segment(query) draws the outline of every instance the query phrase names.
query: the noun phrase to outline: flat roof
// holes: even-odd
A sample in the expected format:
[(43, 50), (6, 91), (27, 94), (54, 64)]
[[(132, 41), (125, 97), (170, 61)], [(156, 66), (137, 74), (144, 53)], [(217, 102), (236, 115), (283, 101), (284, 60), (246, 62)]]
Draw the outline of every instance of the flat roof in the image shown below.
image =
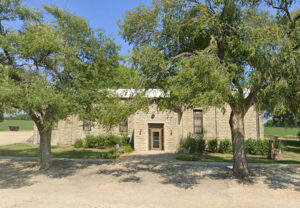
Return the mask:
[(151, 98), (160, 98), (167, 97), (169, 96), (169, 92), (165, 93), (163, 90), (159, 89), (147, 89), (149, 90), (141, 89), (119, 89), (115, 90), (109, 90), (112, 91), (122, 98), (130, 98), (135, 96), (139, 94), (144, 94), (144, 97)]

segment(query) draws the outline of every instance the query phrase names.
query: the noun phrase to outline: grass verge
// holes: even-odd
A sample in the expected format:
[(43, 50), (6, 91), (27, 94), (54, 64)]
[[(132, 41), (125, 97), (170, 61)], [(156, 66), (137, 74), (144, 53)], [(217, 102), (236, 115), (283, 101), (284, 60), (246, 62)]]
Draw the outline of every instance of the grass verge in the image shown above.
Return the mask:
[[(100, 158), (109, 159), (118, 158), (120, 154), (117, 152), (112, 151), (114, 150), (102, 150), (94, 149), (96, 150), (80, 149), (73, 149), (64, 147), (56, 146), (52, 146), (51, 150), (52, 156), (52, 157), (57, 158), (70, 158), (95, 159)], [(37, 145), (19, 144), (12, 144), (10, 145), (0, 146), (0, 156), (12, 156), (33, 157), (37, 157), (39, 152), (39, 146)]]
[[(259, 156), (247, 155), (247, 159), (249, 163), (271, 163), (292, 164), (300, 164), (300, 142), (295, 140), (285, 140), (281, 141), (282, 153), (284, 157), (280, 160), (270, 160), (265, 156)], [(204, 162), (231, 162), (233, 161), (232, 156), (232, 154), (210, 153), (208, 154), (204, 154), (202, 157), (201, 161)], [(200, 159), (200, 154), (178, 154), (175, 159), (186, 161), (199, 161)]]
[(298, 137), (297, 134), (299, 132), (299, 128), (292, 128), (276, 127), (264, 127), (264, 132), (266, 136), (272, 135), (275, 136), (284, 137), (288, 137), (292, 136), (294, 137)]
[[(270, 163), (289, 164), (300, 164), (300, 159), (296, 159), (292, 158), (291, 159), (273, 160), (267, 159), (267, 157), (265, 156), (258, 157), (249, 155), (247, 157), (248, 162), (251, 163)], [(223, 154), (215, 153), (211, 153), (211, 154), (203, 156), (202, 162), (233, 162), (232, 155)], [(199, 161), (200, 155), (198, 154), (189, 154), (183, 155), (185, 154), (181, 154), (176, 156), (176, 159), (184, 161)]]

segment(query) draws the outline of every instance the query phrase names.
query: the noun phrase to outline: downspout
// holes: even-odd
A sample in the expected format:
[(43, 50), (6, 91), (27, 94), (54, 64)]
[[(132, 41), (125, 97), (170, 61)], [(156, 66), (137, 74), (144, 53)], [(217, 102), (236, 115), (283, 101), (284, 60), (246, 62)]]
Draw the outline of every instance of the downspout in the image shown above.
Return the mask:
[(181, 133), (179, 137), (180, 137), (180, 141), (183, 140), (184, 135), (183, 137), (184, 133), (183, 132), (183, 113), (181, 110), (179, 113), (180, 120), (179, 121), (179, 129), (181, 125)]
[(259, 117), (259, 113), (256, 109), (256, 125), (257, 137), (257, 141), (260, 137), (260, 124)]

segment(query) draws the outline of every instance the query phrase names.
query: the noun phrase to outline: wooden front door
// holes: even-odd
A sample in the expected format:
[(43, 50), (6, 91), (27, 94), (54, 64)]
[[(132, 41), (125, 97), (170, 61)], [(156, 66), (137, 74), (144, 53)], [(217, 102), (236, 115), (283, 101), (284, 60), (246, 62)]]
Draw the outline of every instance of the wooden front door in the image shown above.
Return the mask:
[(162, 129), (150, 129), (151, 143), (151, 149), (154, 150), (162, 150)]

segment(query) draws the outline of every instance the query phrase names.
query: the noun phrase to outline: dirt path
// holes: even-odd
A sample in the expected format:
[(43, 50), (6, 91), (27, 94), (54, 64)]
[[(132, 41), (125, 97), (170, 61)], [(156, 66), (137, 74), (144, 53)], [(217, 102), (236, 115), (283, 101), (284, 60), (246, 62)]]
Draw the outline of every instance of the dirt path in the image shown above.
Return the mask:
[(32, 136), (33, 136), (33, 131), (20, 131), (16, 132), (14, 131), (0, 131), (0, 145), (5, 145), (17, 143), (26, 143), (27, 140)]
[(225, 163), (179, 163), (168, 159), (168, 156), (148, 155), (146, 156), (135, 156), (114, 160), (102, 160), (91, 162), (65, 161), (55, 160), (51, 169), (43, 174), (37, 171), (35, 161), (24, 161), (4, 159), (0, 159), (0, 207), (8, 208), (13, 207), (48, 207), (52, 208), (81, 207), (121, 208), (144, 207), (150, 208), (167, 207), (177, 208), (194, 207), (235, 207), (252, 208), (259, 207), (270, 208), (283, 207), (287, 208), (300, 207), (300, 165), (283, 166), (269, 165), (265, 166), (259, 165), (251, 165), (258, 175), (245, 183), (231, 178), (229, 166)]

